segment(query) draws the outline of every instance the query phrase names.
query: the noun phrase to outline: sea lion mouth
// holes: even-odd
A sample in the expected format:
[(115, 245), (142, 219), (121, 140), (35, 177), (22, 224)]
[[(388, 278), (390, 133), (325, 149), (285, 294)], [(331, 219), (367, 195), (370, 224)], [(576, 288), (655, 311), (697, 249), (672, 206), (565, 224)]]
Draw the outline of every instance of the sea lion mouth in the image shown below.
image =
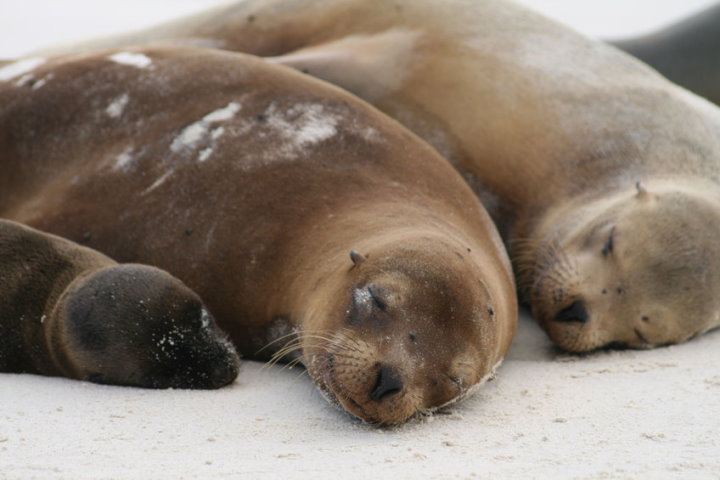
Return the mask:
[[(520, 254), (518, 273), (524, 298), (530, 305), (533, 317), (558, 347), (564, 351), (579, 353), (598, 349), (607, 344), (606, 332), (601, 328), (592, 307), (593, 303), (585, 297), (586, 287), (581, 273), (582, 267), (577, 256), (571, 253), (555, 238), (542, 243), (538, 243)], [(604, 244), (597, 250), (600, 257), (604, 251), (610, 255), (614, 247), (612, 240), (604, 239)], [(607, 291), (603, 289), (602, 296)]]
[[(398, 404), (390, 398), (402, 399), (403, 386), (398, 374), (393, 373), (391, 369), (385, 366), (380, 367), (374, 384), (369, 388), (360, 388), (358, 393), (351, 392), (352, 386), (346, 386), (341, 379), (344, 373), (339, 371), (336, 364), (337, 356), (329, 352), (325, 360), (322, 375), (324, 392), (329, 401), (365, 423), (373, 425), (390, 425), (402, 423), (413, 416), (413, 412), (397, 408)], [(362, 398), (366, 400), (361, 404)]]
[(553, 322), (568, 324), (586, 324), (589, 319), (588, 309), (583, 299), (579, 297), (573, 298), (572, 292), (577, 288), (579, 282), (577, 265), (566, 253), (555, 246), (549, 246), (547, 250), (531, 268), (530, 278), (523, 281), (526, 288), (524, 295), (526, 299), (530, 304), (535, 318), (542, 324)]
[[(409, 394), (402, 373), (388, 365), (381, 364), (368, 356), (362, 356), (359, 352), (328, 351), (312, 355), (310, 374), (320, 391), (329, 403), (353, 416), (365, 423), (378, 426), (387, 426), (401, 423), (419, 413), (419, 396)], [(332, 348), (337, 349), (336, 345)]]
[(543, 317), (548, 317), (550, 308), (545, 305), (545, 299), (551, 299), (554, 305), (567, 303), (567, 294), (568, 286), (574, 284), (577, 277), (577, 265), (561, 245), (556, 235), (543, 240), (523, 239), (517, 239), (513, 241), (513, 262), (521, 301), (531, 304), (535, 315), (538, 306), (542, 306)]
[(319, 377), (323, 381), (317, 384), (321, 392), (329, 403), (336, 407), (349, 413), (360, 420), (372, 423), (367, 420), (368, 416), (363, 407), (348, 394), (338, 380), (335, 370), (335, 365), (336, 357), (331, 353), (327, 353), (322, 363), (322, 366), (319, 372)]
[(642, 343), (642, 347), (645, 348), (652, 348), (653, 346), (653, 342), (652, 342), (646, 338), (643, 334), (638, 328), (634, 328), (634, 332), (638, 338)]

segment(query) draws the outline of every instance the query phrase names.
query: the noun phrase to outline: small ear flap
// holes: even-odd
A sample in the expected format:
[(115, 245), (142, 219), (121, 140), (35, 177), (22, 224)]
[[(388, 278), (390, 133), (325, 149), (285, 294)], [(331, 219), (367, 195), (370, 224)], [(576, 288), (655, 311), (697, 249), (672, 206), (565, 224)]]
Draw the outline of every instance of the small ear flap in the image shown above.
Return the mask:
[(649, 196), (648, 192), (645, 187), (644, 187), (640, 181), (637, 181), (636, 184), (637, 193), (636, 197), (639, 199), (644, 199), (648, 197)]
[(349, 255), (354, 265), (355, 266), (359, 266), (367, 260), (365, 256), (358, 252), (354, 250), (351, 250)]

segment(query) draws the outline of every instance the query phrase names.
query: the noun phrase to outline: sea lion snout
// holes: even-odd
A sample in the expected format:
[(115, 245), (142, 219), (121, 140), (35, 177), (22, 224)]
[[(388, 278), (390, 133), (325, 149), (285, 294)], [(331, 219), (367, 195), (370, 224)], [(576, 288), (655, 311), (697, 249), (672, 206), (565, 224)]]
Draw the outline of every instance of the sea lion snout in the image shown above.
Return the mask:
[(393, 345), (393, 350), (379, 351), (376, 341), (368, 342), (355, 338), (346, 337), (342, 342), (338, 341), (328, 349), (329, 353), (316, 359), (312, 374), (322, 379), (318, 384), (331, 401), (367, 423), (383, 425), (398, 424), (418, 414), (427, 414), (440, 407), (462, 398), (476, 385), (481, 384), (483, 379), (478, 374), (479, 367), (476, 362), (464, 362), (459, 357), (467, 357), (460, 345), (455, 360), (448, 363), (436, 357), (427, 344), (426, 351), (412, 353), (392, 338), (387, 341)]

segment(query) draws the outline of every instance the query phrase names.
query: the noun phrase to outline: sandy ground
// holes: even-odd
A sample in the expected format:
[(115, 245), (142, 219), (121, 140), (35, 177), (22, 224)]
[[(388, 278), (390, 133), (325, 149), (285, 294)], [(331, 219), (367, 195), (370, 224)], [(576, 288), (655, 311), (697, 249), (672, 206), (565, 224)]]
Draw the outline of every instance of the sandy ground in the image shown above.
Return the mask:
[(468, 400), (441, 413), (397, 428), (380, 430), (363, 424), (328, 405), (299, 370), (264, 369), (256, 362), (245, 362), (239, 379), (232, 386), (218, 391), (155, 391), (97, 385), (63, 379), (21, 375), (0, 375), (0, 479), (99, 479), (312, 478), (316, 479), (421, 478), (443, 479), (462, 478), (652, 478), (713, 479), (720, 475), (720, 330), (685, 344), (648, 351), (614, 351), (579, 357), (556, 352), (533, 322), (522, 320), (518, 337), (495, 379)]
[[(266, 369), (253, 362), (245, 362), (237, 383), (216, 392), (157, 391), (101, 386), (63, 379), (0, 373), (0, 479), (275, 478), (357, 479), (378, 478), (693, 478), (720, 479), (720, 330), (685, 344), (648, 351), (602, 352), (580, 357), (555, 352), (542, 332), (527, 317), (521, 320), (518, 336), (497, 377), (467, 401), (440, 413), (394, 429), (380, 430), (363, 425), (328, 405), (299, 370)], [(180, 14), (216, 2), (195, 0), (129, 1), (113, 7), (110, 2), (17, 0), (0, 0), (0, 56), (10, 57), (55, 41), (68, 41), (155, 22), (173, 13)], [(592, 34), (610, 36), (639, 33), (708, 3), (704, 0), (673, 1), (595, 2), (524, 0)]]

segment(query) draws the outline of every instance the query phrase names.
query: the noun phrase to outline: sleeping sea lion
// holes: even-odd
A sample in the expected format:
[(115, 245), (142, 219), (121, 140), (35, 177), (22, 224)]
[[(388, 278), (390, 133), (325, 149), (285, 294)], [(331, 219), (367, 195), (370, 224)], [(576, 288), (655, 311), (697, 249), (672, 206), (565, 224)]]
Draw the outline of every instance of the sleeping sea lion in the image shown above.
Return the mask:
[(233, 347), (195, 293), (178, 280), (162, 270), (144, 265), (118, 264), (102, 254), (61, 238), (6, 220), (0, 221), (0, 371), (61, 376), (102, 383), (153, 388), (217, 388), (232, 382), (238, 374), (238, 358)]
[(720, 325), (720, 298), (712, 292), (720, 290), (720, 187), (720, 109), (674, 85), (637, 60), (600, 41), (583, 36), (528, 9), (507, 1), (429, 0), (245, 0), (128, 36), (108, 39), (105, 44), (203, 42), (221, 48), (258, 54), (337, 84), (378, 107), (430, 143), (462, 173), (490, 211), (509, 247), (524, 300), (529, 302), (534, 316), (559, 347), (571, 351), (586, 351), (610, 345), (643, 348), (684, 341)]
[(0, 69), (14, 75), (0, 84), (0, 166), (7, 175), (0, 177), (0, 215), (85, 243), (119, 260), (152, 264), (173, 273), (201, 296), (240, 352), (249, 357), (294, 359), (305, 364), (312, 379), (330, 399), (367, 423), (393, 424), (459, 399), (488, 378), (507, 350), (516, 326), (517, 305), (510, 263), (492, 221), (460, 176), (431, 148), (393, 120), (341, 90), (287, 68), (244, 55), (211, 50), (176, 48), (141, 48), (44, 59), (23, 59)]

